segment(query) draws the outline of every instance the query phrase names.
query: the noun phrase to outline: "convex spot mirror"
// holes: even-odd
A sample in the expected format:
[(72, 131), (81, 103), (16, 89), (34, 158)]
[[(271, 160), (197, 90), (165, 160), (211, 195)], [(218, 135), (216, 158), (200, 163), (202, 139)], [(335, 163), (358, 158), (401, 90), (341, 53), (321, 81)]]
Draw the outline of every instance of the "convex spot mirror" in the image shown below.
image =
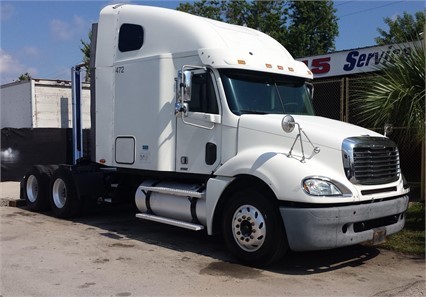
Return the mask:
[(310, 96), (310, 99), (313, 100), (314, 96), (314, 85), (311, 83), (306, 83), (307, 90)]
[(282, 120), (281, 124), (283, 131), (287, 133), (291, 133), (294, 129), (296, 124), (294, 118), (290, 115), (285, 115)]

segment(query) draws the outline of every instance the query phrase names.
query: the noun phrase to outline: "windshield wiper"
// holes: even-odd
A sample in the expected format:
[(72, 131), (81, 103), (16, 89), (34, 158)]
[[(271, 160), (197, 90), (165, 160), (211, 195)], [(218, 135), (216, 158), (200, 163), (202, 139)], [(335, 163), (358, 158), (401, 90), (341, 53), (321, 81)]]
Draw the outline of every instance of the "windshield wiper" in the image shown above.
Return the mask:
[(280, 101), (284, 114), (285, 112), (284, 103), (280, 93), (278, 87), (276, 83), (274, 83), (275, 89)]

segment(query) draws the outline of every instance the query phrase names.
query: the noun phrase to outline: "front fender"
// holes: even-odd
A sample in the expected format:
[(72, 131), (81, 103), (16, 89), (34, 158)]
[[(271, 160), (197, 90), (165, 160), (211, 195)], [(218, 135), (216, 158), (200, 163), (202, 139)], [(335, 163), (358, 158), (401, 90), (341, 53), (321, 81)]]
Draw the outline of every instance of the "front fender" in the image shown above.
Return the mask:
[[(307, 195), (302, 188), (302, 180), (309, 176), (324, 176), (344, 184), (354, 192), (356, 191), (350, 184), (345, 177), (340, 160), (335, 156), (341, 156), (334, 149), (324, 148), (318, 155), (301, 163), (300, 158), (290, 157), (284, 153), (271, 151), (263, 147), (255, 149), (249, 149), (239, 153), (220, 167), (215, 173), (216, 176), (221, 176), (234, 177), (240, 175), (249, 175), (254, 176), (260, 179), (268, 185), (274, 193), (278, 200), (311, 203), (325, 203), (330, 202), (327, 198), (322, 197), (320, 202), (317, 198)], [(332, 202), (338, 202), (339, 198), (333, 196)], [(343, 201), (348, 202), (348, 197), (345, 197)]]

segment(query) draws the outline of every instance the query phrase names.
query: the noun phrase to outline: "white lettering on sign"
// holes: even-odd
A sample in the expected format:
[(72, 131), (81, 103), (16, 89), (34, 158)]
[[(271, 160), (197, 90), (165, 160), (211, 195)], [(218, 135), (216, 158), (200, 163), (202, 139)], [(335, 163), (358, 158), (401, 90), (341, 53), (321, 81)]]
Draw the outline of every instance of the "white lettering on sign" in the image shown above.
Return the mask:
[(323, 55), (297, 59), (298, 60), (303, 62), (307, 65), (314, 75), (314, 78), (348, 75), (367, 72), (377, 71), (380, 66), (385, 64), (394, 54), (401, 55), (410, 55), (413, 47), (420, 46), (420, 41), (385, 46), (380, 46), (356, 49), (332, 53)]

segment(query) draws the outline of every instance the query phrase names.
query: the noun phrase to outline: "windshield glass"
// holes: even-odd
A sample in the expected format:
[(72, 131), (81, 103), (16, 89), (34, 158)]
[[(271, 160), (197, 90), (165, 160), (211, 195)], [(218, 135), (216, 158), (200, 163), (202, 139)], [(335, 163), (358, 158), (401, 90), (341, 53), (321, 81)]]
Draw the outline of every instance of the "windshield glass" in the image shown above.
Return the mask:
[(275, 74), (260, 72), (237, 70), (221, 70), (221, 77), (230, 110), (236, 115), (247, 114), (289, 114), (314, 115), (312, 104), (309, 92), (304, 79)]

